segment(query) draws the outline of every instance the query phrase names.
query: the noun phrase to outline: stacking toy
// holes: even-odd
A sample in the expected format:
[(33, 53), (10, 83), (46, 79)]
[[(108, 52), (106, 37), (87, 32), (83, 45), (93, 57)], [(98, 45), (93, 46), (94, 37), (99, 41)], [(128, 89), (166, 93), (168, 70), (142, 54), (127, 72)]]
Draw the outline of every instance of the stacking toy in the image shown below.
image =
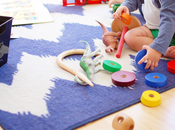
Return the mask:
[(122, 13), (121, 17), (121, 21), (127, 25), (130, 25), (131, 23), (132, 18), (130, 17), (131, 16), (125, 13)]
[(141, 24), (138, 18), (133, 15), (130, 15), (130, 16), (132, 19), (130, 24), (129, 25), (125, 24), (122, 20), (118, 19), (114, 19), (111, 25), (111, 27), (112, 31), (117, 33), (118, 32), (122, 32), (124, 27), (127, 26), (129, 31), (131, 29), (132, 29), (136, 27), (140, 27), (141, 25)]
[(129, 27), (125, 26), (122, 32), (122, 33), (119, 44), (116, 55), (117, 58), (120, 58), (122, 50), (124, 43), (124, 36), (128, 29), (128, 28)]
[(112, 81), (114, 85), (124, 87), (133, 85), (135, 83), (136, 75), (134, 73), (126, 71), (119, 71), (117, 72), (116, 72), (111, 75)]
[(118, 71), (123, 67), (121, 65), (113, 61), (109, 60), (104, 60), (103, 63), (103, 68), (108, 71), (110, 72), (114, 72)]
[(158, 73), (148, 73), (145, 77), (145, 82), (148, 86), (155, 87), (161, 87), (165, 86), (167, 82), (167, 78), (164, 74)]
[(145, 69), (146, 63), (143, 62), (143, 63), (139, 65), (138, 62), (146, 55), (147, 51), (144, 49), (142, 50), (141, 50), (138, 52), (137, 53), (135, 57), (135, 63), (138, 68), (143, 71), (147, 71), (150, 69)]
[(148, 106), (153, 107), (159, 106), (161, 103), (161, 97), (159, 93), (155, 91), (151, 90), (147, 90), (143, 92), (141, 97), (141, 101), (144, 105)]
[(172, 60), (167, 63), (167, 67), (168, 71), (174, 74), (175, 74), (175, 60)]
[(118, 113), (113, 120), (112, 125), (112, 127), (116, 130), (133, 130), (134, 128), (134, 122), (132, 118), (122, 113)]

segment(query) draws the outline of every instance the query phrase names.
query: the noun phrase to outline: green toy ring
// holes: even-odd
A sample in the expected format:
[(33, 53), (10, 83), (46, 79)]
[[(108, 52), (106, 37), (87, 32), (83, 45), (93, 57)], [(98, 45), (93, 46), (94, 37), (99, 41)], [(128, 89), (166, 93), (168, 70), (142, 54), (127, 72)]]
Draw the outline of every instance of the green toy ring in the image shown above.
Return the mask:
[(123, 67), (121, 65), (113, 61), (109, 60), (104, 60), (103, 63), (103, 68), (108, 71), (111, 72), (121, 71), (119, 70)]

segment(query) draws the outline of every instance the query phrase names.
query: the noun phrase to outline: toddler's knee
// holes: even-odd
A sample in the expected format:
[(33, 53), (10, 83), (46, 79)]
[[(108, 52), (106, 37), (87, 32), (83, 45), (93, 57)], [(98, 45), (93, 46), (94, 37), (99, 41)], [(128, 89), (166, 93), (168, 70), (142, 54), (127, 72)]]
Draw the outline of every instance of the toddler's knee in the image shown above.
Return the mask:
[(128, 33), (127, 31), (124, 37), (124, 41), (125, 39), (126, 44), (130, 44), (132, 41), (132, 32), (131, 34), (129, 30)]

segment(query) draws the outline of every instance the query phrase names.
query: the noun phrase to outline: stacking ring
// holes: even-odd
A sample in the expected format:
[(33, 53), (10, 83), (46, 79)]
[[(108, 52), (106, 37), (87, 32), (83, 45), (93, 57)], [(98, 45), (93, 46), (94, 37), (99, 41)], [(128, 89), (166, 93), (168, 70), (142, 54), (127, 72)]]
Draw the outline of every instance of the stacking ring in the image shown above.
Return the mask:
[(117, 72), (116, 72), (111, 75), (112, 81), (114, 85), (124, 87), (133, 85), (135, 83), (136, 75), (134, 73), (126, 71), (119, 71)]
[(161, 87), (165, 86), (167, 82), (167, 78), (164, 74), (158, 73), (148, 73), (145, 77), (145, 82), (148, 86), (155, 87)]
[(143, 92), (140, 100), (141, 100), (142, 103), (147, 106), (154, 107), (159, 106), (161, 103), (161, 97), (159, 93), (155, 91), (151, 90), (147, 90)]

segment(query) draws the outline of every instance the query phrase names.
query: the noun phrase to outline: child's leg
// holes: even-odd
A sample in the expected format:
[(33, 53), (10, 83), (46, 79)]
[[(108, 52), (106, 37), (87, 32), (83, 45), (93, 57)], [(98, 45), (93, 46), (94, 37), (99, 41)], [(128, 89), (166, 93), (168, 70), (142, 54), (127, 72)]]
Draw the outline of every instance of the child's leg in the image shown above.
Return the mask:
[(153, 44), (154, 38), (152, 35), (151, 31), (145, 26), (140, 26), (142, 27), (138, 27), (130, 30), (125, 34), (125, 41), (127, 45), (131, 48), (136, 51), (142, 50), (142, 46), (145, 45), (150, 45), (152, 42)]
[[(125, 43), (131, 48), (136, 51), (137, 51), (141, 50), (143, 45), (149, 45), (154, 42), (154, 38), (151, 32), (147, 27), (143, 26), (142, 27), (138, 27), (130, 30), (125, 34)], [(170, 46), (167, 50), (164, 56), (168, 58), (170, 58), (175, 59), (175, 46)]]

